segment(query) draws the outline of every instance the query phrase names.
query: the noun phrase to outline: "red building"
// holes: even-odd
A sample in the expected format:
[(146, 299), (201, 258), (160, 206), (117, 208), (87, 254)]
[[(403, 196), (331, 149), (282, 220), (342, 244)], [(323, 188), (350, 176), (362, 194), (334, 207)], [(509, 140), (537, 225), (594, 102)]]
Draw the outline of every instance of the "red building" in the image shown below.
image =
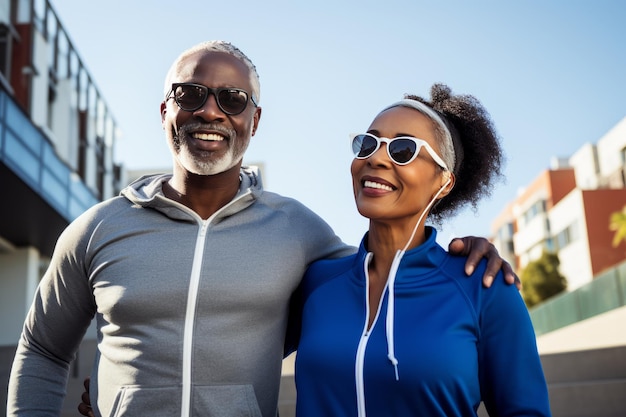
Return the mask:
[(567, 160), (561, 160), (551, 169), (540, 173), (500, 215), (492, 224), (493, 240), (500, 252), (520, 270), (539, 257), (544, 249), (557, 253), (561, 262), (560, 271), (568, 279), (568, 290), (572, 290), (585, 284), (606, 269), (613, 267), (626, 259), (626, 243), (622, 242), (618, 247), (612, 247), (613, 233), (608, 227), (611, 214), (622, 210), (626, 203), (626, 117), (595, 144), (586, 144)]

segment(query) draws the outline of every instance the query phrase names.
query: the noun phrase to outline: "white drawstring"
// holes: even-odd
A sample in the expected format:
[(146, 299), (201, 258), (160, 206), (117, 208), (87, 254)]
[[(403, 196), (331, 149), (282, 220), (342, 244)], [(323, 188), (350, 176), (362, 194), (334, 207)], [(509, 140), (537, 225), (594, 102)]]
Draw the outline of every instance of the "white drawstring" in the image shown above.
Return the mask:
[[(394, 367), (396, 381), (399, 381), (398, 361), (395, 355), (394, 330), (395, 296), (394, 288), (396, 275), (400, 265), (401, 260), (414, 237), (418, 227), (426, 213), (431, 207), (436, 199), (449, 183), (452, 179), (448, 178), (448, 180), (435, 195), (420, 216), (407, 243), (403, 249), (397, 251), (390, 269), (387, 281), (388, 300), (386, 316), (386, 336), (387, 342), (388, 358)], [(357, 350), (355, 368), (355, 373), (357, 397), (357, 413), (359, 417), (366, 417), (364, 379), (363, 374), (365, 350), (368, 342), (369, 334), (367, 327), (368, 323), (366, 319), (362, 336)], [(371, 311), (368, 300), (369, 288), (369, 280), (367, 277), (366, 282), (366, 317), (369, 317)], [(371, 260), (372, 253), (367, 254), (364, 265), (366, 277), (368, 276), (368, 266)]]
[(404, 250), (398, 250), (393, 261), (390, 270), (388, 281), (388, 286), (389, 292), (386, 319), (386, 333), (388, 353), (388, 358), (394, 367), (396, 381), (399, 380), (398, 369), (398, 361), (395, 355), (394, 333), (393, 328), (394, 330), (395, 296), (393, 289), (394, 287), (396, 273), (399, 267), (400, 261), (404, 254)]
[(445, 188), (452, 180), (449, 176), (447, 181), (438, 191), (434, 196), (420, 216), (407, 243), (402, 250), (398, 250), (395, 256), (390, 269), (387, 286), (388, 290), (388, 299), (386, 319), (386, 333), (388, 353), (388, 358), (394, 367), (396, 380), (399, 380), (398, 365), (398, 361), (395, 355), (394, 330), (395, 302), (395, 293), (394, 288), (396, 275), (402, 258), (414, 237), (419, 226), (425, 215), (434, 203), (436, 199)]

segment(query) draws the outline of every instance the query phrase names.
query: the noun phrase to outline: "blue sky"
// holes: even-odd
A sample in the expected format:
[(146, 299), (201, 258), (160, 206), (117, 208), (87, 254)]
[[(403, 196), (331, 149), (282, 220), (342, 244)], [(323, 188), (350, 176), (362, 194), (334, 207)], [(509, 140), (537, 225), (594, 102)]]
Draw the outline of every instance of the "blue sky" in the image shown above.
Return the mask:
[(626, 115), (626, 2), (601, 0), (451, 1), (388, 0), (384, 1), (243, 1), (223, 2), (201, 1), (51, 0), (52, 5), (113, 113), (122, 134), (115, 156), (129, 168), (171, 167), (171, 158), (160, 123), (159, 109), (165, 73), (180, 51), (207, 39), (225, 39), (240, 47), (255, 63), (260, 73), (262, 120), (244, 161), (265, 163), (265, 188), (300, 200), (324, 218), (347, 243), (357, 244), (368, 225), (354, 207), (349, 169), (352, 156), (348, 146), (348, 133), (365, 130), (380, 109), (409, 93), (427, 96), (433, 82), (447, 83), (455, 92), (475, 95), (492, 115), (506, 154), (505, 181), (497, 185), (490, 199), (483, 200), (476, 215), (467, 209), (443, 226), (438, 240), (445, 244), (454, 236), (490, 234), (491, 221), (520, 190), (550, 166), (552, 157), (568, 157), (586, 143), (595, 143)]

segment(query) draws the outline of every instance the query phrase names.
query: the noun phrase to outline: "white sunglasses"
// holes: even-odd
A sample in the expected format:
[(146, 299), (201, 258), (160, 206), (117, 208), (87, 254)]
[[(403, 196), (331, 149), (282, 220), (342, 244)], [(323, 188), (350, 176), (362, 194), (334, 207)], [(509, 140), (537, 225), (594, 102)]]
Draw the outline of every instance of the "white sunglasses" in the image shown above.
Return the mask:
[(369, 133), (350, 135), (352, 150), (356, 159), (366, 159), (373, 155), (380, 147), (382, 142), (387, 144), (387, 153), (390, 159), (395, 163), (399, 165), (406, 165), (413, 161), (417, 156), (422, 148), (425, 148), (435, 162), (446, 171), (450, 171), (442, 159), (426, 141), (414, 137), (404, 136), (393, 138), (378, 137)]

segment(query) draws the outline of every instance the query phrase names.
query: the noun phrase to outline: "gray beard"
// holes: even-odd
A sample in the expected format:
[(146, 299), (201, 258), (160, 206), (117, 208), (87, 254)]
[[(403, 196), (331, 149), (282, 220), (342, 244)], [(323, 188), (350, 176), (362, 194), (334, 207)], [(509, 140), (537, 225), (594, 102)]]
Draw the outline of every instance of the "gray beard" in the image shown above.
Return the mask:
[[(198, 175), (215, 175), (226, 171), (232, 168), (241, 161), (247, 147), (247, 143), (241, 143), (238, 139), (235, 131), (218, 124), (213, 124), (189, 123), (180, 127), (178, 134), (172, 132), (173, 140), (171, 141), (173, 154), (178, 163), (189, 172)], [(187, 138), (190, 138), (189, 132), (200, 128), (204, 128), (216, 131), (223, 134), (228, 142), (229, 146), (226, 154), (216, 159), (213, 152), (205, 152), (195, 153), (190, 151), (187, 144)]]
[(177, 146), (178, 150), (175, 155), (176, 160), (188, 171), (197, 175), (215, 175), (226, 171), (235, 166), (243, 156), (243, 152), (241, 155), (236, 155), (234, 149), (230, 147), (225, 155), (217, 159), (213, 159), (210, 152), (203, 152), (201, 157), (191, 153), (188, 149), (185, 142)]

